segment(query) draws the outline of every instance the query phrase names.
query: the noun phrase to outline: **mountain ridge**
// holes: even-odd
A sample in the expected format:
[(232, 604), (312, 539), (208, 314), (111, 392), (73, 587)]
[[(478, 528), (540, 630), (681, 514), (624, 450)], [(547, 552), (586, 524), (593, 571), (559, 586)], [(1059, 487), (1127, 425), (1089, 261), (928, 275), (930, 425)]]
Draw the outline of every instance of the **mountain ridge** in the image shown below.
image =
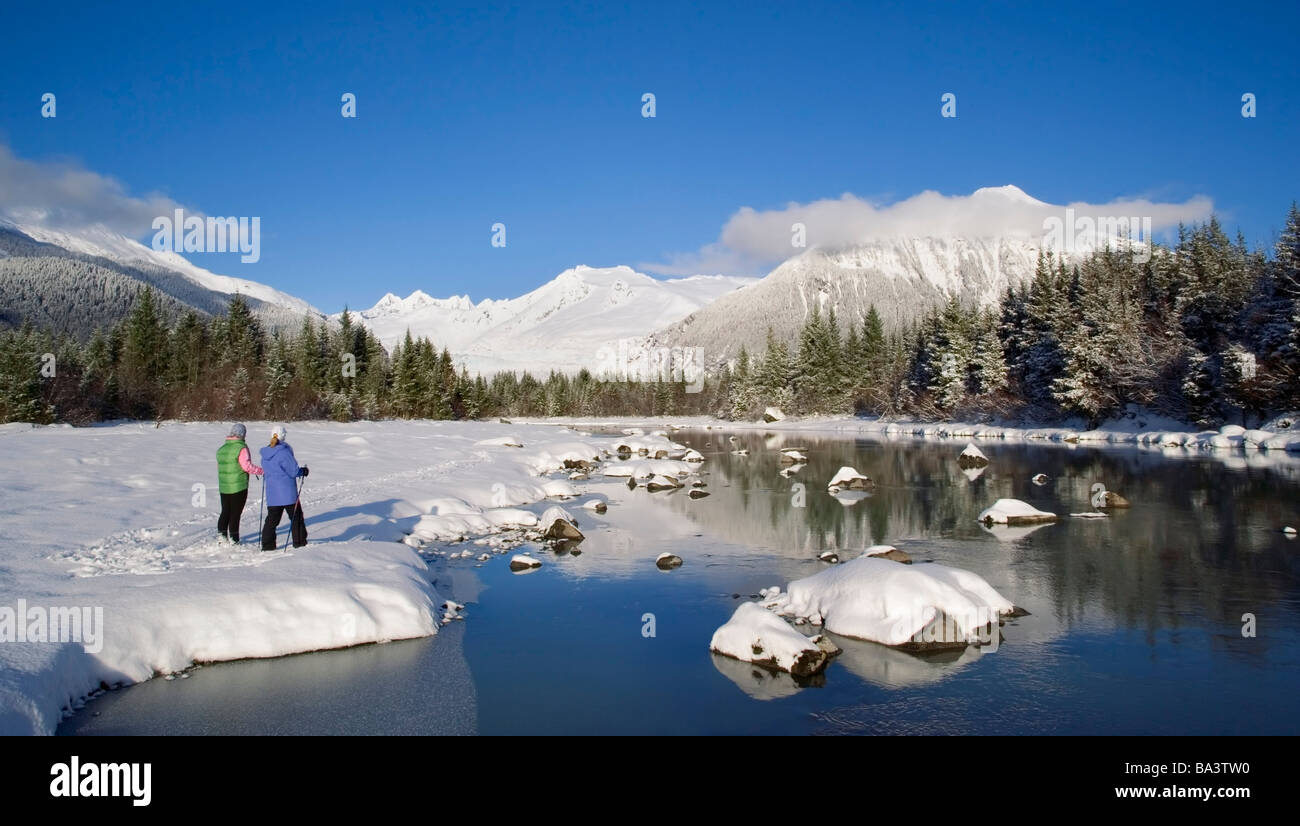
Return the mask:
[(368, 309), (348, 312), (367, 327), (390, 349), (402, 341), (408, 328), (414, 337), (429, 337), (438, 348), (445, 347), (472, 372), (490, 373), (499, 370), (526, 370), (545, 374), (552, 369), (573, 373), (582, 368), (598, 370), (622, 340), (644, 336), (703, 307), (717, 297), (756, 281), (750, 278), (716, 275), (657, 279), (626, 266), (600, 267), (580, 265), (567, 269), (535, 289), (514, 298), (473, 301), (466, 295), (437, 299), (418, 289), (403, 299), (390, 292)]

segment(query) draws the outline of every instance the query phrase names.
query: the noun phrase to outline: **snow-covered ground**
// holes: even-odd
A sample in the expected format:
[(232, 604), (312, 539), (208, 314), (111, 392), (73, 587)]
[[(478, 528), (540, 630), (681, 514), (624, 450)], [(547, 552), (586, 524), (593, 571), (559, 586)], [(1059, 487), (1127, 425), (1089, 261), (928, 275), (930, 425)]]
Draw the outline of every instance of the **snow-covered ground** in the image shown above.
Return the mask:
[[(505, 532), (533, 527), (540, 511), (579, 492), (576, 482), (542, 476), (564, 470), (565, 461), (589, 460), (614, 446), (611, 438), (585, 438), (557, 426), (440, 422), (290, 423), (289, 440), (300, 462), (312, 468), (302, 495), (311, 541), (304, 550), (261, 552), (258, 540), (260, 484), (254, 480), (242, 521), (243, 545), (218, 544), (214, 530), (219, 506), (214, 458), (228, 427), (220, 423), (118, 424), (93, 428), (0, 426), (0, 443), (10, 467), (0, 482), (0, 519), (4, 526), (0, 557), (0, 728), (0, 733), (52, 733), (64, 712), (100, 688), (177, 673), (196, 663), (262, 657), (431, 635), (457, 608), (445, 609), (418, 548), (426, 542), (485, 535), (490, 542), (472, 553), (506, 552), (511, 543), (490, 544)], [(249, 422), (249, 445), (255, 450), (266, 441), (270, 424)], [(62, 618), (63, 642), (49, 641), (51, 624), (54, 616)], [(639, 445), (671, 446), (664, 437), (639, 436)]]

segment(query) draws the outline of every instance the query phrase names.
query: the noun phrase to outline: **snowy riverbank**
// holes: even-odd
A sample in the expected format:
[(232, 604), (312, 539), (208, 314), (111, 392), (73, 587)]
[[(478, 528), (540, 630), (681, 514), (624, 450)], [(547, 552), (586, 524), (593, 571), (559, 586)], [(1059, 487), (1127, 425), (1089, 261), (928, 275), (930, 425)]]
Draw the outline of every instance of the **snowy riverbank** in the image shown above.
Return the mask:
[(1064, 427), (1031, 427), (953, 422), (936, 422), (875, 417), (828, 416), (793, 417), (771, 422), (732, 422), (709, 417), (556, 418), (528, 421), (582, 427), (708, 428), (735, 431), (758, 431), (778, 435), (771, 447), (780, 447), (782, 434), (822, 433), (886, 441), (920, 440), (933, 441), (949, 440), (1052, 444), (1068, 447), (1121, 447), (1155, 451), (1169, 457), (1209, 456), (1231, 467), (1286, 465), (1300, 467), (1300, 413), (1278, 416), (1254, 430), (1230, 424), (1216, 430), (1191, 431), (1184, 423), (1135, 411), (1091, 429)]
[[(99, 689), (181, 672), (195, 663), (262, 657), (432, 635), (444, 619), (439, 596), (412, 532), (435, 540), (454, 533), (489, 534), (537, 522), (534, 512), (576, 490), (568, 480), (541, 477), (564, 469), (564, 462), (599, 454), (606, 440), (586, 441), (564, 428), (490, 423), (406, 422), (289, 424), (289, 441), (311, 472), (302, 496), (312, 543), (301, 551), (260, 552), (257, 538), (260, 489), (254, 480), (242, 522), (243, 545), (222, 545), (214, 538), (218, 507), (214, 455), (227, 430), (223, 423), (119, 423), (84, 429), (14, 425), (0, 426), (0, 444), (12, 467), (0, 483), (0, 514), (4, 527), (0, 561), (0, 734), (52, 733), (63, 714)], [(249, 444), (256, 450), (271, 425), (249, 422)]]

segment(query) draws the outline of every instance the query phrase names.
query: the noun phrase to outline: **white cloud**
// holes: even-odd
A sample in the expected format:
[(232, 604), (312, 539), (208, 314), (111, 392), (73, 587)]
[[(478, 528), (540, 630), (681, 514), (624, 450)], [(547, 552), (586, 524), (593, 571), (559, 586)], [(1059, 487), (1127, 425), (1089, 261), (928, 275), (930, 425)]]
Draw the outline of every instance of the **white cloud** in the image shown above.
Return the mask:
[(1188, 223), (1207, 220), (1213, 211), (1212, 199), (1199, 195), (1182, 203), (1158, 202), (1143, 198), (1119, 198), (1101, 205), (1081, 202), (1055, 206), (1032, 198), (1013, 186), (980, 189), (970, 195), (947, 196), (930, 190), (888, 205), (873, 203), (850, 194), (805, 204), (791, 203), (781, 209), (759, 211), (743, 206), (724, 224), (718, 240), (692, 252), (670, 255), (663, 263), (642, 263), (641, 268), (669, 275), (704, 273), (762, 275), (779, 263), (805, 250), (792, 245), (793, 225), (799, 222), (805, 226), (807, 247), (837, 248), (892, 237), (962, 236), (974, 238), (1011, 237), (1041, 242), (1044, 236), (1044, 223), (1049, 217), (1064, 218), (1068, 207), (1078, 216), (1150, 218), (1151, 229), (1158, 234), (1181, 222)]
[(30, 223), (56, 229), (76, 229), (98, 224), (132, 238), (140, 238), (150, 233), (152, 220), (159, 215), (171, 215), (173, 210), (181, 206), (171, 199), (156, 193), (141, 197), (128, 194), (124, 185), (116, 179), (86, 170), (69, 162), (33, 162), (16, 157), (8, 146), (0, 144), (0, 215), (20, 223)]

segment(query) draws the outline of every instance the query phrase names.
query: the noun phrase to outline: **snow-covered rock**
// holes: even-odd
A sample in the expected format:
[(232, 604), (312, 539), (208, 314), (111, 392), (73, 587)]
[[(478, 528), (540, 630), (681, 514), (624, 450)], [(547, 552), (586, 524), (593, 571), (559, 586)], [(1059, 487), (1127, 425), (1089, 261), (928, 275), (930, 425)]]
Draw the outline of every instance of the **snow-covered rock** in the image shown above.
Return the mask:
[(881, 558), (905, 564), (912, 564), (911, 556), (890, 545), (874, 545), (867, 548), (862, 555), (863, 557), (874, 558)]
[(683, 563), (682, 557), (669, 553), (662, 553), (656, 559), (656, 566), (661, 570), (670, 570), (680, 567)]
[(548, 540), (569, 540), (578, 541), (584, 539), (584, 536), (577, 526), (577, 520), (567, 511), (557, 506), (552, 506), (545, 511), (540, 520), (540, 525), (544, 526), (544, 538)]
[(710, 643), (710, 650), (716, 653), (769, 668), (788, 672), (800, 677), (812, 676), (824, 669), (837, 649), (825, 637), (808, 638), (791, 627), (787, 622), (755, 603), (745, 602), (739, 606), (729, 621), (715, 631)]
[(867, 476), (858, 472), (854, 467), (842, 466), (828, 483), (828, 489), (832, 492), (844, 490), (865, 491), (874, 487), (874, 482)]
[(885, 559), (863, 556), (790, 583), (787, 593), (768, 599), (765, 604), (783, 616), (801, 617), (839, 635), (878, 642), (886, 645), (911, 647), (962, 646), (974, 642), (987, 642), (996, 631), (1000, 617), (1014, 614), (1015, 606), (975, 573), (938, 564), (904, 565)]
[(1022, 500), (1010, 498), (1004, 498), (996, 501), (993, 505), (981, 512), (977, 518), (979, 522), (989, 524), (1023, 525), (1044, 522), (1056, 521), (1057, 517), (1054, 513), (1038, 510)]
[(981, 468), (989, 464), (989, 460), (982, 451), (972, 443), (968, 443), (959, 455), (958, 460), (959, 466), (964, 469), (975, 468)]
[(683, 483), (678, 478), (662, 475), (654, 475), (644, 483), (648, 491), (655, 492), (665, 490), (671, 490), (683, 487)]
[(517, 572), (536, 569), (541, 567), (541, 561), (525, 554), (516, 554), (510, 559), (509, 566), (511, 570)]
[(1119, 509), (1131, 507), (1129, 501), (1117, 493), (1106, 490), (1105, 485), (1099, 482), (1093, 484), (1090, 491), (1090, 503), (1096, 509)]
[(769, 423), (782, 421), (786, 418), (785, 414), (778, 407), (769, 406), (765, 408), (763, 416), (764, 421)]

